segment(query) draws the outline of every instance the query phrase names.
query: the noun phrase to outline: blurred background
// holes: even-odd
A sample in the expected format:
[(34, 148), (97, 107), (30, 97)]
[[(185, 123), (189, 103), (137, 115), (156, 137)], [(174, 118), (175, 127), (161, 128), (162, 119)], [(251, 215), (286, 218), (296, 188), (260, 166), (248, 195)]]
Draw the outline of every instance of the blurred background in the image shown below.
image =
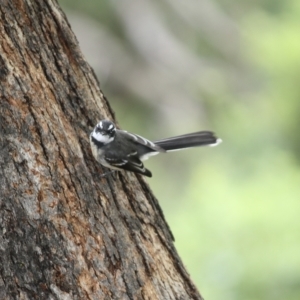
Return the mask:
[(300, 299), (300, 137), (298, 133), (300, 122), (300, 0), (262, 0), (258, 1), (216, 0), (60, 0), (85, 55), (97, 74), (103, 91), (114, 109), (119, 123), (122, 128), (155, 140), (161, 138), (207, 129), (215, 131), (224, 141), (220, 146), (194, 149), (157, 156), (146, 162), (146, 166), (153, 172), (154, 177), (148, 180), (163, 209), (167, 220), (175, 236), (175, 244), (189, 272), (204, 298), (208, 300)]

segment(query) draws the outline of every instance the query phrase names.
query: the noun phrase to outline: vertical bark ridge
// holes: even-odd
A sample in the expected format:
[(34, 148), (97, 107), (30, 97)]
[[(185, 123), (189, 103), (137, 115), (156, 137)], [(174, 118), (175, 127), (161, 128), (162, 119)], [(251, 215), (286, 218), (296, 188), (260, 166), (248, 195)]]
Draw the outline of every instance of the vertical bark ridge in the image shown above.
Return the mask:
[(79, 49), (77, 41), (56, 1), (52, 0), (4, 0), (0, 7), (0, 200), (0, 280), (0, 299), (201, 299), (183, 267), (172, 242), (172, 237), (156, 199), (142, 178), (126, 172), (104, 178), (99, 177), (103, 170), (92, 157), (88, 139), (88, 134), (99, 119), (114, 117), (112, 109), (100, 89), (93, 71), (85, 61)]

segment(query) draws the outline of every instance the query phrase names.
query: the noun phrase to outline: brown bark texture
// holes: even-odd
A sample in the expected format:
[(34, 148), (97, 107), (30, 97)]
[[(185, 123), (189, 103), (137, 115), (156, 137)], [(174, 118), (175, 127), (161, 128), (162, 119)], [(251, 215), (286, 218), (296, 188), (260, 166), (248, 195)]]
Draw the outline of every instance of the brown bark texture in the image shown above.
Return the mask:
[(202, 299), (190, 279), (173, 245), (172, 237), (157, 201), (142, 177), (128, 172), (121, 172), (101, 178), (100, 174), (106, 171), (92, 158), (88, 136), (94, 125), (102, 118), (114, 119), (114, 115), (107, 101), (101, 92), (93, 71), (83, 58), (76, 39), (63, 13), (55, 0), (2, 0), (0, 7), (0, 221), (0, 299), (189, 299)]

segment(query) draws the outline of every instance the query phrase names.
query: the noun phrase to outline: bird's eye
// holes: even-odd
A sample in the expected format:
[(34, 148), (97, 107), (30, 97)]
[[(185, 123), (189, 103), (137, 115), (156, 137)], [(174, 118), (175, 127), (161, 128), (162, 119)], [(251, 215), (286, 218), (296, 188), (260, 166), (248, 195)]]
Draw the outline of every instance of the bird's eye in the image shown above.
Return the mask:
[(96, 133), (100, 133), (102, 135), (107, 135), (107, 131), (104, 130), (99, 127), (96, 127)]
[(110, 130), (109, 133), (110, 136), (114, 136), (115, 134), (115, 130), (116, 132), (115, 128), (114, 128)]

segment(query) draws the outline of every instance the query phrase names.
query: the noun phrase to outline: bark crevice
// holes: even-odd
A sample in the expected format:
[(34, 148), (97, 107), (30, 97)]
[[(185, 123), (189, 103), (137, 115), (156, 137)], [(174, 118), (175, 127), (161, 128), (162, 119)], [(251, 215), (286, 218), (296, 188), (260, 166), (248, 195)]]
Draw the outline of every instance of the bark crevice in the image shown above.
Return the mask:
[(101, 177), (104, 168), (94, 161), (87, 136), (99, 119), (114, 119), (114, 113), (99, 87), (98, 81), (93, 71), (83, 58), (76, 39), (64, 15), (55, 0), (10, 0), (3, 3), (0, 8), (0, 131), (0, 264), (0, 299), (186, 299), (201, 299), (183, 266), (173, 245), (172, 236), (159, 205), (143, 178), (127, 172)]

